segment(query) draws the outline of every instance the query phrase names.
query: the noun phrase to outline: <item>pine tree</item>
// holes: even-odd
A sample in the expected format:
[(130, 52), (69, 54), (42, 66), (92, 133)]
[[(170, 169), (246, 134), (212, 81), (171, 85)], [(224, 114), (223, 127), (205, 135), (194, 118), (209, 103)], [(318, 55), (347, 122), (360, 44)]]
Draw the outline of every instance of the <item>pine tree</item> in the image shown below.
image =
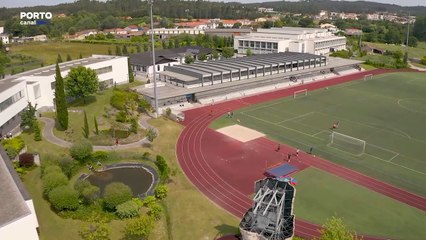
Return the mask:
[(122, 55), (128, 55), (128, 52), (127, 47), (125, 44), (122, 49)]
[(135, 81), (134, 74), (133, 70), (130, 63), (130, 61), (128, 58), (128, 65), (129, 79), (129, 83), (131, 83)]
[(117, 56), (121, 56), (122, 54), (122, 52), (120, 46), (116, 45), (116, 50), (115, 55)]
[(66, 61), (71, 61), (72, 59), (70, 55), (68, 53), (67, 56)]
[(62, 63), (63, 62), (62, 58), (60, 54), (58, 54), (57, 61), (57, 63)]
[(39, 124), (37, 120), (34, 120), (34, 124), (33, 122), (34, 128), (34, 140), (36, 141), (40, 141), (42, 140), (41, 131)]
[(61, 74), (58, 63), (56, 64), (55, 89), (55, 96), (56, 112), (57, 120), (58, 124), (62, 131), (68, 129), (68, 114), (67, 105), (64, 87), (64, 81), (61, 75)]
[(98, 124), (96, 116), (94, 116), (94, 123), (95, 131), (96, 135), (99, 135)]
[(89, 125), (88, 123), (86, 111), (84, 111), (84, 120), (83, 135), (86, 138), (90, 137), (89, 136)]

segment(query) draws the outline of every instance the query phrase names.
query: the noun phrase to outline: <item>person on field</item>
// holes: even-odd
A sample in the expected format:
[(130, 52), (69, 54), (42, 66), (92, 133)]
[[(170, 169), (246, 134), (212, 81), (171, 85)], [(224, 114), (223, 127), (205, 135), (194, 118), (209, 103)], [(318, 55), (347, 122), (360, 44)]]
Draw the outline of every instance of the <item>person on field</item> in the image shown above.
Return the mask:
[(280, 151), (280, 147), (281, 149), (280, 144), (278, 144), (275, 151), (277, 152)]
[(299, 155), (300, 150), (297, 148), (296, 151), (296, 157), (300, 156)]

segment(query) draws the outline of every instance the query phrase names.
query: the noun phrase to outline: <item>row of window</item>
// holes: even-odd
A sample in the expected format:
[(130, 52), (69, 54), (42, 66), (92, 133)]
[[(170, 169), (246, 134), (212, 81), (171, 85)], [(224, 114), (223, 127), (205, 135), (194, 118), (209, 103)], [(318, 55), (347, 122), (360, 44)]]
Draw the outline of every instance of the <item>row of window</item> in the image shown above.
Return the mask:
[(0, 112), (4, 111), (6, 109), (14, 103), (18, 101), (24, 97), (24, 90), (22, 90), (7, 99), (0, 103)]
[(278, 49), (278, 43), (265, 42), (255, 41), (249, 41), (239, 40), (239, 46), (241, 46), (253, 48), (273, 49)]
[(98, 75), (100, 74), (109, 73), (107, 72), (112, 72), (112, 66), (106, 66), (108, 67), (104, 67), (96, 69), (95, 70)]

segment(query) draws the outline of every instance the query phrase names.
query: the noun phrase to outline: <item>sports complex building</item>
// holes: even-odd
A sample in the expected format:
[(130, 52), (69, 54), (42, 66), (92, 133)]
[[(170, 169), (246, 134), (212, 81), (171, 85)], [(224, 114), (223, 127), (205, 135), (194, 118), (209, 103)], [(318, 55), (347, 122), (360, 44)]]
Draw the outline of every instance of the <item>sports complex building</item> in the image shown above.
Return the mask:
[[(359, 65), (361, 61), (329, 57), (305, 53), (287, 52), (282, 53), (264, 54), (247, 57), (225, 59), (205, 62), (197, 62), (193, 64), (165, 67), (165, 71), (159, 73), (159, 77), (157, 83), (157, 98), (159, 107), (189, 107), (188, 104), (198, 102), (204, 104), (243, 96), (286, 87), (307, 82), (327, 79), (338, 75), (360, 71), (361, 69)], [(154, 94), (153, 83), (136, 88), (139, 92), (152, 102), (154, 101)]]

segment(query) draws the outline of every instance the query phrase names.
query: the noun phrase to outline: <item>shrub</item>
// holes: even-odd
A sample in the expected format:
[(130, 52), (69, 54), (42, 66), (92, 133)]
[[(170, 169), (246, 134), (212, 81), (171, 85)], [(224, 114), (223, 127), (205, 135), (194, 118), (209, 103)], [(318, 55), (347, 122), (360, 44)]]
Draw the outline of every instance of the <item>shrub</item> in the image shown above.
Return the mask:
[(137, 120), (137, 118), (132, 118), (131, 121), (131, 132), (135, 133), (136, 134), (138, 130), (139, 126)]
[(119, 90), (115, 90), (113, 93), (113, 95), (110, 100), (110, 105), (119, 110), (125, 110), (125, 108), (126, 104), (130, 101), (133, 101), (138, 102), (138, 94), (134, 92)]
[(33, 125), (34, 127), (34, 140), (37, 141), (41, 141), (42, 139), (41, 131), (40, 126), (38, 122), (38, 121), (35, 120)]
[(170, 118), (172, 112), (170, 108), (169, 107), (167, 108), (166, 109), (165, 113), (168, 118)]
[(150, 204), (149, 208), (148, 215), (152, 217), (156, 220), (159, 220), (161, 218), (161, 214), (163, 210), (161, 206), (161, 205), (156, 202), (155, 202), (151, 204)]
[(167, 197), (168, 189), (166, 185), (162, 184), (161, 184), (157, 186), (155, 190), (155, 197), (161, 200)]
[(420, 60), (420, 64), (425, 65), (426, 65), (426, 56), (425, 56)]
[(43, 164), (41, 166), (41, 176), (43, 177), (51, 173), (61, 173), (61, 168), (59, 166), (52, 164), (54, 163), (49, 163), (47, 164), (43, 162)]
[(95, 186), (90, 184), (90, 185), (87, 186), (82, 190), (81, 195), (83, 198), (85, 203), (90, 204), (94, 203), (99, 197), (100, 195), (100, 191), (99, 187)]
[(79, 200), (78, 198), (79, 196), (77, 191), (67, 186), (59, 186), (51, 191), (48, 195), (49, 199), (50, 202), (55, 209), (59, 211), (66, 210), (76, 210), (79, 206)]
[(130, 200), (116, 206), (116, 214), (121, 218), (131, 218), (139, 215), (139, 208), (138, 204), (133, 201), (134, 200)]
[(157, 199), (153, 196), (147, 196), (143, 201), (143, 206), (148, 207), (152, 204), (156, 203)]
[(58, 172), (50, 172), (44, 175), (42, 179), (43, 185), (43, 192), (45, 196), (48, 196), (51, 191), (56, 188), (60, 186), (63, 186), (68, 184), (68, 178), (60, 171)]
[(100, 162), (108, 160), (110, 155), (108, 152), (104, 151), (95, 151), (92, 155), (92, 159), (95, 161), (102, 161)]
[(11, 139), (6, 139), (2, 141), (1, 142), (9, 157), (10, 158), (12, 159), (16, 157), (19, 152), (25, 147), (25, 144), (22, 138), (18, 136), (19, 137), (9, 138)]
[(70, 157), (66, 155), (64, 156), (59, 157), (57, 163), (58, 164), (62, 171), (69, 179), (72, 177), (79, 167), (77, 162), (75, 161)]
[(30, 167), (34, 165), (34, 155), (29, 153), (24, 153), (19, 156), (19, 166), (22, 167), (26, 167), (26, 168)]
[(114, 211), (117, 205), (118, 205), (132, 199), (132, 192), (130, 188), (126, 185), (122, 183), (116, 182), (115, 182), (106, 186), (104, 194), (104, 205), (107, 210)]
[(144, 239), (148, 237), (154, 227), (154, 222), (152, 218), (148, 216), (143, 216), (133, 219), (131, 219), (126, 225), (124, 229), (124, 235), (126, 239)]
[(71, 146), (70, 150), (70, 154), (74, 159), (80, 161), (78, 162), (83, 163), (89, 159), (93, 151), (93, 147), (91, 143), (88, 140), (84, 139), (79, 140), (81, 141), (76, 142)]
[(127, 115), (126, 112), (122, 111), (121, 111), (117, 113), (116, 117), (116, 121), (119, 122), (124, 123), (128, 121)]
[(157, 136), (157, 133), (153, 128), (149, 127), (147, 132), (146, 135), (146, 136), (149, 142), (150, 140), (151, 144)]

